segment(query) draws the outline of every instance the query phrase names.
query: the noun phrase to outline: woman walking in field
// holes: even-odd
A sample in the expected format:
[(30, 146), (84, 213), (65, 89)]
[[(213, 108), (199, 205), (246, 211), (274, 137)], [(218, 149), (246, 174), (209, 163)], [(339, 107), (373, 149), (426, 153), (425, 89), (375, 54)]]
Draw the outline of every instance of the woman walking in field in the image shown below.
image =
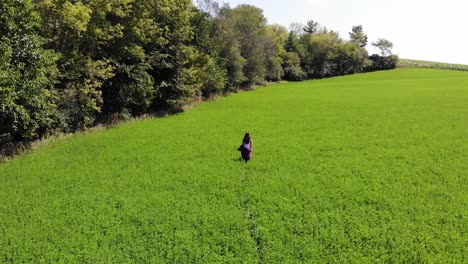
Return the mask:
[(242, 143), (238, 149), (241, 153), (241, 156), (243, 160), (244, 160), (246, 164), (251, 158), (252, 157), (253, 145), (251, 136), (249, 132), (247, 132), (244, 137), (242, 141)]

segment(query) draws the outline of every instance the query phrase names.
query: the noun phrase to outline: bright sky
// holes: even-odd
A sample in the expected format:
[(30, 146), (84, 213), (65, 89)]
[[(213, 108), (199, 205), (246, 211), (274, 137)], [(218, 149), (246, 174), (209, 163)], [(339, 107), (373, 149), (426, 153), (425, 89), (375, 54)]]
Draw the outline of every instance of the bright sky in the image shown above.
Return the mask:
[(403, 58), (435, 61), (453, 63), (468, 64), (468, 0), (341, 0), (219, 0), (220, 3), (224, 2), (229, 3), (231, 7), (235, 7), (239, 4), (249, 4), (262, 8), (269, 24), (279, 24), (287, 27), (294, 22), (299, 22), (304, 24), (311, 19), (330, 29), (338, 32), (342, 38), (348, 39), (352, 26), (361, 24), (369, 39), (367, 48), (370, 52), (374, 52), (370, 44), (379, 38), (386, 38), (394, 44), (393, 53)]

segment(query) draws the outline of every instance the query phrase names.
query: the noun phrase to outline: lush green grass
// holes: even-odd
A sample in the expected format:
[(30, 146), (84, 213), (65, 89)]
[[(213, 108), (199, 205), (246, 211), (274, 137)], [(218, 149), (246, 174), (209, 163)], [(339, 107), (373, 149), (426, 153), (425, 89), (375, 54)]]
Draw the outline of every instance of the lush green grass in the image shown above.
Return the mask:
[(464, 71), (468, 71), (468, 65), (460, 64), (455, 64), (438, 62), (426, 61), (419, 60), (403, 59), (399, 59), (398, 63), (398, 67), (402, 67), (405, 68), (409, 67), (418, 68), (427, 68), (440, 69), (459, 70)]
[[(275, 85), (205, 103), (183, 114), (166, 118), (131, 122), (113, 129), (87, 133), (52, 142), (38, 150), (0, 165), (0, 262), (143, 262), (210, 263), (214, 262), (249, 263), (328, 263), (375, 263), (384, 262), (407, 263), (461, 263), (467, 261), (468, 159), (468, 73), (425, 69), (402, 69), (315, 81)], [(255, 150), (253, 159), (244, 170), (236, 150), (246, 130), (252, 133)]]

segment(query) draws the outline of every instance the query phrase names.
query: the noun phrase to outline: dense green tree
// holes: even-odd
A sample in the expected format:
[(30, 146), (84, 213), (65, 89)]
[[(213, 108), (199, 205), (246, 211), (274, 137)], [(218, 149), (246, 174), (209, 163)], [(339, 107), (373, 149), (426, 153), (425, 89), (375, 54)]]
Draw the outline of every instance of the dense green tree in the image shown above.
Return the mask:
[(284, 75), (284, 72), (282, 66), (284, 55), (286, 53), (285, 49), (285, 45), (288, 37), (288, 33), (286, 28), (282, 26), (276, 25), (270, 25), (266, 27), (265, 35), (263, 43), (263, 48), (265, 52), (266, 74), (266, 79), (269, 81), (277, 81), (281, 80)]
[(374, 54), (369, 57), (370, 63), (370, 64), (365, 67), (364, 71), (372, 71), (387, 70), (396, 68), (396, 67), (398, 60), (398, 56), (394, 55), (386, 56), (381, 56), (377, 54)]
[[(303, 44), (301, 39), (292, 31), (290, 31), (287, 39), (284, 48), (286, 52), (296, 53), (297, 57), (299, 58), (300, 66), (304, 65), (306, 58), (305, 52), (305, 48)], [(302, 36), (302, 38), (307, 38), (306, 36)]]
[(298, 42), (297, 38), (294, 33), (295, 32), (290, 31), (284, 47), (286, 52), (297, 52), (298, 50)]
[(355, 42), (348, 42), (341, 45), (338, 51), (338, 55), (335, 59), (338, 66), (335, 75), (341, 75), (352, 74), (362, 72), (364, 68), (368, 63), (368, 55), (366, 50), (361, 47)]
[[(201, 93), (203, 97), (207, 98), (223, 92), (227, 85), (227, 71), (220, 54), (221, 49), (219, 47), (214, 35), (216, 30), (215, 23), (215, 19), (208, 13), (200, 11), (193, 17), (192, 23), (195, 28), (195, 35), (193, 41), (193, 47), (197, 51), (193, 57), (192, 66), (196, 68), (198, 77), (197, 78), (201, 84)], [(205, 5), (215, 5), (214, 9), (218, 11), (210, 11), (215, 14), (219, 13), (219, 6), (210, 0), (206, 0), (207, 4)]]
[(284, 79), (286, 80), (295, 81), (299, 81), (304, 79), (305, 78), (305, 74), (301, 67), (301, 62), (299, 56), (296, 52), (286, 52), (283, 56), (282, 62), (283, 61), (282, 65), (284, 74)]
[(363, 48), (361, 48), (355, 41), (346, 42), (341, 39), (336, 32), (331, 31), (327, 33), (321, 33), (313, 35), (303, 36), (302, 42), (305, 47), (305, 62), (303, 63), (306, 74), (311, 78), (320, 78), (361, 72), (368, 62), (368, 58), (367, 51)]
[(244, 68), (246, 63), (246, 59), (241, 55), (241, 44), (236, 40), (231, 40), (230, 44), (223, 47), (221, 54), (222, 58), (223, 58), (225, 63), (228, 76), (228, 90), (233, 91), (239, 89), (237, 88), (247, 81), (247, 78), (244, 73)]
[(304, 69), (309, 78), (320, 78), (327, 77), (335, 75), (335, 73), (338, 67), (336, 58), (337, 58), (339, 49), (343, 42), (335, 32), (331, 32), (326, 34), (319, 34), (306, 36), (303, 40), (305, 44), (306, 54), (306, 61)]
[(57, 109), (56, 104), (57, 95), (53, 87), (58, 73), (55, 64), (57, 57), (55, 53), (43, 48), (43, 39), (37, 33), (40, 23), (40, 16), (34, 9), (33, 2), (29, 0), (20, 1), (10, 0), (1, 0), (0, 5), (0, 107), (0, 146), (11, 141), (27, 141), (39, 138), (53, 131), (57, 121)]
[(102, 59), (98, 56), (102, 43), (113, 37), (109, 32), (101, 33), (102, 40), (96, 37), (96, 32), (100, 32), (100, 28), (104, 29), (105, 25), (95, 18), (101, 14), (92, 1), (86, 3), (63, 0), (37, 1), (37, 7), (44, 20), (40, 32), (48, 41), (45, 46), (56, 51), (60, 56), (58, 63), (60, 73), (56, 87), (60, 97), (59, 106), (62, 127), (65, 131), (70, 132), (92, 126), (97, 113), (100, 112), (103, 101), (101, 90), (102, 83), (113, 76), (112, 67), (109, 60)]
[[(264, 44), (266, 32), (266, 21), (261, 9), (250, 5), (240, 5), (232, 10), (228, 5), (221, 8), (220, 13), (216, 20), (217, 28), (217, 38), (222, 48), (221, 55), (226, 61), (229, 79), (234, 81), (234, 86), (238, 83), (242, 81), (241, 85), (250, 85), (263, 82), (266, 76), (265, 49)], [(242, 68), (242, 74), (238, 71)]]
[(241, 54), (241, 45), (236, 35), (235, 29), (232, 23), (231, 14), (231, 9), (228, 5), (224, 5), (219, 11), (218, 15), (213, 18), (213, 26), (214, 26), (211, 37), (214, 40), (215, 50), (220, 58), (220, 64), (223, 65), (227, 76), (227, 82), (225, 87), (225, 91), (236, 91), (247, 79), (244, 73), (244, 67), (246, 63), (246, 59)]
[(191, 101), (198, 91), (193, 86), (183, 82), (190, 80), (187, 69), (194, 58), (190, 57), (193, 55), (191, 44), (195, 31), (192, 20), (196, 13), (196, 9), (190, 0), (181, 0), (177, 1), (167, 0), (155, 0), (147, 1), (141, 0), (139, 7), (139, 11), (142, 22), (138, 28), (140, 36), (148, 34), (148, 28), (145, 24), (151, 25), (152, 33), (145, 38), (140, 40), (144, 41), (143, 46), (148, 57), (151, 68), (150, 73), (155, 80), (156, 86), (156, 97), (154, 102), (156, 105), (180, 106)]
[(264, 39), (266, 27), (266, 19), (263, 15), (263, 11), (256, 7), (244, 4), (232, 9), (229, 13), (232, 25), (234, 26), (234, 30), (240, 45), (242, 57), (246, 59), (246, 63), (244, 67), (244, 74), (247, 78), (247, 84), (258, 84), (263, 82), (266, 76), (265, 53), (264, 47), (262, 42)]

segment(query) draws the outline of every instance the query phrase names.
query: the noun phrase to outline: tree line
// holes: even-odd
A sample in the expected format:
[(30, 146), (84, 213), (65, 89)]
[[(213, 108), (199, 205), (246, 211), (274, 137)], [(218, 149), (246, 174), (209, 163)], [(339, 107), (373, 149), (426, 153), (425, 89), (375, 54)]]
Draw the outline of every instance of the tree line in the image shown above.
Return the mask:
[(135, 116), (178, 108), (197, 100), (231, 92), (272, 81), (286, 80), (297, 81), (312, 78), (321, 78), (375, 70), (395, 68), (397, 58), (391, 54), (392, 43), (382, 38), (374, 44), (382, 53), (369, 56), (366, 50), (367, 38), (361, 25), (352, 27), (349, 41), (344, 40), (335, 32), (326, 28), (311, 20), (307, 24), (288, 31), (285, 27), (278, 25), (269, 25), (260, 8), (246, 4), (231, 8), (228, 4), (221, 5), (212, 0), (203, 0), (196, 6), (188, 0), (1, 0), (0, 8), (0, 146), (17, 142), (28, 142), (59, 132), (68, 133), (88, 128), (111, 117), (120, 116)]

